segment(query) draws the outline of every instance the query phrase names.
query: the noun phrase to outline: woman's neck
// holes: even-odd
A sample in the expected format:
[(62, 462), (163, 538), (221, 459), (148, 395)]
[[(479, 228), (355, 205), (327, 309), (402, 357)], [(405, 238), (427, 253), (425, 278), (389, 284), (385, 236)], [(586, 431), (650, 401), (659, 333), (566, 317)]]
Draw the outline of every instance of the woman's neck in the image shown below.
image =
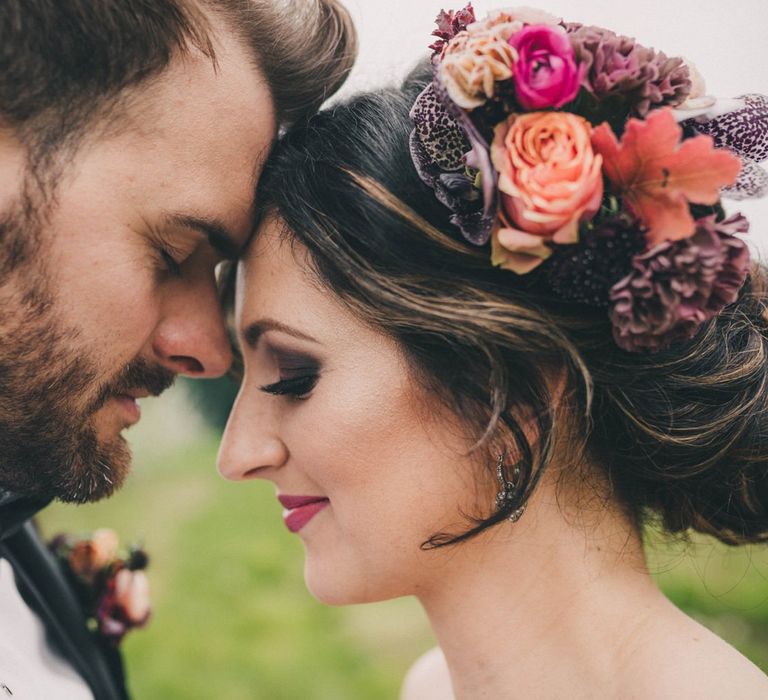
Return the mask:
[(604, 511), (598, 523), (569, 522), (553, 497), (548, 505), (543, 497), (531, 503), (525, 516), (516, 524), (503, 524), (453, 552), (435, 553), (445, 559), (441, 577), (419, 595), (447, 660), (457, 699), (594, 697), (595, 688), (605, 689), (605, 697), (623, 695), (609, 690), (620, 682), (621, 663), (631, 664), (633, 649), (648, 637), (649, 625), (658, 623), (659, 613), (671, 607), (648, 575), (640, 540), (625, 518), (618, 512)]

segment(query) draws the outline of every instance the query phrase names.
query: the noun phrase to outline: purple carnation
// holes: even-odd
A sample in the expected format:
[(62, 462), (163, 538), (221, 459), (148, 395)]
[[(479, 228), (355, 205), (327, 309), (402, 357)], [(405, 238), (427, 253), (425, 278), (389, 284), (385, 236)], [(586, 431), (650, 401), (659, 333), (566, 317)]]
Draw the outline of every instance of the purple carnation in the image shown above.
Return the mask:
[(626, 351), (656, 351), (676, 342), (692, 338), (701, 324), (717, 315), (722, 309), (736, 300), (747, 276), (750, 257), (747, 245), (733, 234), (746, 232), (749, 226), (745, 217), (739, 214), (717, 223), (714, 215), (699, 219), (693, 237), (673, 242), (666, 241), (633, 259), (631, 272), (611, 288), (610, 297), (613, 304), (610, 314), (616, 343)]
[(677, 106), (683, 103), (691, 92), (690, 73), (682, 58), (677, 57), (669, 58), (663, 53), (644, 47), (631, 38), (618, 35), (607, 29), (568, 23), (567, 29), (579, 63), (586, 68), (584, 85), (599, 101), (610, 96), (620, 96), (627, 100), (633, 113), (644, 118), (650, 109), (666, 106)]

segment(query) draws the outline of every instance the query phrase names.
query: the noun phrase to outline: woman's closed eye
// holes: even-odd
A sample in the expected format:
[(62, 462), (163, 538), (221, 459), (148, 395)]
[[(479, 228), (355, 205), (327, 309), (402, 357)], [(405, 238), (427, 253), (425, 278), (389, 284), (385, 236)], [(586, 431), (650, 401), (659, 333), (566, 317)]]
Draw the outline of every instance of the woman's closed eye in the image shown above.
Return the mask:
[(275, 395), (301, 399), (306, 397), (314, 388), (319, 378), (320, 368), (318, 363), (315, 359), (299, 354), (282, 350), (271, 349), (270, 351), (274, 359), (279, 372), (280, 380), (260, 387), (263, 392)]
[(314, 388), (319, 377), (318, 372), (314, 372), (282, 379), (276, 382), (260, 387), (261, 391), (274, 395), (287, 396), (295, 398), (306, 398)]

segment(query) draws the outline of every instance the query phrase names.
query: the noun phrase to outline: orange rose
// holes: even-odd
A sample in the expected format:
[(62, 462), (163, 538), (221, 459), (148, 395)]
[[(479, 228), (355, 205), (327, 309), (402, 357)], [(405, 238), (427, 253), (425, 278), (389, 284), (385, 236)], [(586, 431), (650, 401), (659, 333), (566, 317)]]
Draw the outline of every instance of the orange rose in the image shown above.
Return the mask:
[(511, 116), (496, 127), (491, 152), (492, 162), (499, 174), (500, 206), (499, 223), (493, 235), (493, 263), (521, 274), (531, 271), (552, 253), (548, 243), (567, 244), (577, 242), (579, 222), (592, 217), (599, 209), (603, 194), (602, 157), (593, 151), (591, 143), (592, 126), (585, 119), (568, 112), (534, 112)]

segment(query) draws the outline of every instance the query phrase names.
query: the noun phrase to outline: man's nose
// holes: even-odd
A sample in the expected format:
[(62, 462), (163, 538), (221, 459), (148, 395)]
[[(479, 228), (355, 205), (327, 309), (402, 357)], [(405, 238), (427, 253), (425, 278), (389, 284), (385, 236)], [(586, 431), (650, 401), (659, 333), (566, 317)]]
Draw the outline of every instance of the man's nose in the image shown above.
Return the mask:
[(178, 280), (168, 294), (164, 302), (162, 317), (156, 328), (152, 341), (152, 350), (160, 364), (176, 373), (199, 378), (213, 378), (221, 376), (229, 370), (233, 360), (231, 344), (226, 330), (224, 315), (220, 303), (213, 270), (203, 270), (199, 269)]

